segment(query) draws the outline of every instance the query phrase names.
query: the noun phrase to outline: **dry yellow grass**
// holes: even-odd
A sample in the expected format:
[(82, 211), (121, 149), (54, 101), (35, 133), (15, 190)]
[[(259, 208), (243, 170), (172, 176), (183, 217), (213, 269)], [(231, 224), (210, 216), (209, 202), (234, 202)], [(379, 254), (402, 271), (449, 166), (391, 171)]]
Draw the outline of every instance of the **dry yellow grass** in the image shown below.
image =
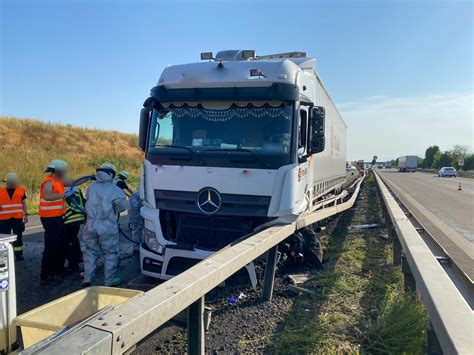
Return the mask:
[(44, 176), (44, 170), (51, 159), (62, 159), (68, 162), (69, 168), (69, 175), (73, 178), (94, 173), (97, 166), (106, 161), (114, 163), (118, 170), (127, 170), (130, 174), (130, 183), (135, 189), (138, 185), (142, 153), (137, 145), (137, 136), (116, 131), (109, 131), (76, 127), (69, 125), (47, 123), (31, 119), (22, 119), (0, 116), (0, 140), (1, 144), (0, 165), (0, 175), (10, 172), (16, 172), (21, 178), (23, 185), (27, 188), (29, 209), (33, 212), (37, 211), (39, 185)]

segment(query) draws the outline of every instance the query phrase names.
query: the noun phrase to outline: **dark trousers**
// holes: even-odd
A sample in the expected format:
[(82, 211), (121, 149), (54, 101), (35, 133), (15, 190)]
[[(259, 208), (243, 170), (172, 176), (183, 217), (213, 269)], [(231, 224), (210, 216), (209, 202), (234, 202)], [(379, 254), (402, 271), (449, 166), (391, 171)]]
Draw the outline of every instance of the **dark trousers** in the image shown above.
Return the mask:
[(82, 260), (82, 254), (78, 237), (78, 235), (80, 228), (80, 223), (72, 223), (70, 224), (64, 224), (64, 231), (65, 253), (65, 257), (68, 262), (68, 267), (76, 267)]
[(25, 226), (22, 218), (12, 218), (5, 220), (0, 220), (0, 233), (3, 234), (12, 234), (12, 233), (17, 235), (17, 239), (15, 242), (11, 242), (16, 256), (21, 255), (23, 251), (23, 247), (22, 234), (25, 230)]
[(64, 270), (65, 249), (64, 236), (64, 225), (63, 216), (58, 217), (42, 217), (41, 222), (45, 231), (44, 234), (44, 248), (42, 260), (41, 275), (41, 279), (44, 280), (55, 274), (62, 273)]

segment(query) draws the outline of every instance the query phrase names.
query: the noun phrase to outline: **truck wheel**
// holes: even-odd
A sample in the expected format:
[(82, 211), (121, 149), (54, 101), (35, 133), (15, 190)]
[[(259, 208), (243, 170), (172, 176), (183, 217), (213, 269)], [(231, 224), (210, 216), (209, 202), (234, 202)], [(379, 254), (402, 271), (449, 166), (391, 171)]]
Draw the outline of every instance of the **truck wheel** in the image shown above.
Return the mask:
[(322, 248), (321, 243), (317, 234), (310, 225), (307, 227), (302, 229), (301, 232), (304, 240), (303, 253), (305, 261), (317, 269), (323, 269), (323, 263), (322, 265), (323, 257), (323, 252)]

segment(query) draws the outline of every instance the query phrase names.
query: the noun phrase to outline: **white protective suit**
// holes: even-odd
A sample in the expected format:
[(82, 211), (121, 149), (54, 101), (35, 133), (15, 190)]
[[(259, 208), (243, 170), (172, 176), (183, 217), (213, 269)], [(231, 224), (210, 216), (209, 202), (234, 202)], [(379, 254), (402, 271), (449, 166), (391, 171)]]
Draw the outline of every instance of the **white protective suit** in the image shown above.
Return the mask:
[[(144, 220), (140, 213), (141, 208), (143, 205), (140, 196), (139, 192), (136, 192), (129, 197), (129, 206), (128, 210), (129, 224), (131, 231), (131, 239), (138, 243), (142, 241), (143, 236)], [(135, 250), (139, 250), (139, 245), (128, 242), (127, 245), (128, 246), (127, 250), (131, 253)]]
[(86, 206), (87, 218), (83, 233), (83, 241), (85, 249), (83, 254), (84, 266), (84, 282), (92, 282), (95, 275), (98, 260), (103, 254), (104, 260), (105, 285), (110, 285), (117, 276), (119, 257), (119, 245), (118, 214), (126, 210), (126, 197), (123, 191), (112, 183), (112, 177), (104, 171), (98, 171), (95, 176), (97, 180), (87, 189), (86, 198), (87, 201)]

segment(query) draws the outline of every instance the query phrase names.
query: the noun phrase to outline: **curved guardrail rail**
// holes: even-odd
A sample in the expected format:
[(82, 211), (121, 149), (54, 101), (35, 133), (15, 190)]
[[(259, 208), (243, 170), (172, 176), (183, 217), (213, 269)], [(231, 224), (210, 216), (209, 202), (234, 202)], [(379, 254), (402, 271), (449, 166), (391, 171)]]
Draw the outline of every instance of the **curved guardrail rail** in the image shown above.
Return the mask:
[(75, 332), (56, 342), (52, 342), (37, 354), (121, 354), (127, 352), (148, 335), (182, 311), (188, 309), (188, 354), (204, 354), (204, 329), (203, 318), (205, 294), (210, 291), (246, 265), (267, 252), (267, 266), (265, 271), (263, 297), (267, 300), (271, 299), (273, 286), (278, 244), (293, 234), (296, 230), (351, 208), (355, 203), (363, 178), (360, 178), (351, 197), (345, 202), (346, 193), (341, 194), (334, 201), (332, 206), (324, 206), (320, 209), (302, 216), (294, 223), (282, 225), (275, 225), (244, 238), (217, 252), (181, 274), (143, 294), (138, 296), (119, 306)]

